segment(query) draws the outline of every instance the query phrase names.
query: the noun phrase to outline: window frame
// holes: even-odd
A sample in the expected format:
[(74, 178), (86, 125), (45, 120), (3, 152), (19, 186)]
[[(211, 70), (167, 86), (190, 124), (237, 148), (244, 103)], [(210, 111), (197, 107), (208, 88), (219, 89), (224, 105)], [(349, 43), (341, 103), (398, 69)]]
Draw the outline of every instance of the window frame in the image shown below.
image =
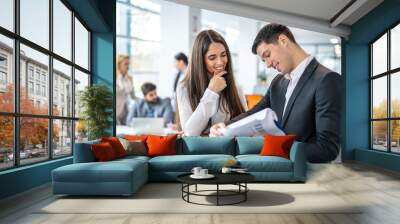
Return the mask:
[[(80, 118), (75, 116), (75, 108), (72, 106), (70, 116), (59, 116), (53, 115), (53, 58), (71, 67), (71, 89), (72, 95), (71, 104), (74, 105), (75, 101), (75, 89), (73, 84), (75, 81), (75, 68), (89, 76), (88, 86), (91, 86), (93, 81), (91, 67), (92, 63), (91, 58), (91, 41), (92, 31), (80, 16), (72, 8), (65, 0), (59, 0), (67, 9), (71, 11), (71, 16), (70, 20), (72, 28), (70, 33), (71, 37), (71, 59), (64, 58), (53, 51), (53, 20), (53, 0), (48, 0), (49, 6), (49, 48), (47, 49), (25, 38), (20, 35), (20, 0), (14, 0), (13, 3), (14, 16), (13, 20), (14, 32), (0, 26), (0, 35), (12, 39), (13, 44), (11, 76), (13, 74), (14, 88), (13, 112), (4, 112), (0, 111), (0, 116), (5, 117), (11, 117), (13, 121), (13, 166), (0, 168), (0, 172), (26, 166), (64, 158), (73, 156), (75, 139), (75, 124)], [(21, 113), (20, 108), (20, 68), (21, 63), (20, 58), (20, 45), (22, 44), (48, 56), (48, 74), (45, 90), (46, 97), (48, 97), (48, 111), (46, 115)], [(42, 118), (47, 119), (48, 126), (47, 145), (48, 156), (37, 162), (21, 164), (20, 151), (20, 118)], [(53, 123), (59, 120), (71, 121), (71, 153), (67, 155), (57, 156), (52, 155), (54, 151), (53, 142)], [(79, 21), (88, 32), (88, 70), (75, 63), (75, 18)], [(33, 79), (30, 78), (29, 68), (27, 63), (26, 81), (33, 81), (34, 85), (39, 82), (42, 89), (41, 71), (39, 78), (36, 83), (36, 69), (33, 70)], [(39, 96), (43, 97), (40, 90)], [(29, 92), (28, 86), (26, 86)]]
[[(127, 51), (126, 55), (127, 55), (132, 58), (134, 56), (131, 54), (131, 50), (132, 46), (128, 43), (132, 42), (142, 41), (140, 42), (145, 42), (151, 44), (158, 44), (160, 48), (160, 46), (161, 40), (156, 40), (144, 39), (130, 35), (131, 24), (128, 20), (126, 24), (127, 26), (127, 34), (122, 34), (116, 33), (116, 43), (118, 43), (118, 39), (124, 40), (127, 41)], [(116, 3), (119, 4), (123, 5), (130, 8), (134, 8), (134, 9), (159, 16), (161, 16), (161, 13), (150, 9), (141, 7), (130, 2), (126, 2), (121, 0), (117, 0)], [(130, 69), (133, 71), (130, 71), (132, 76), (145, 75), (155, 75), (159, 73), (159, 71), (157, 70), (153, 70), (149, 69), (136, 71), (132, 70), (133, 68), (132, 64)], [(117, 44), (116, 47), (117, 49)]]
[[(400, 152), (396, 152), (392, 151), (392, 121), (400, 121), (400, 117), (392, 117), (391, 105), (392, 103), (391, 95), (392, 87), (391, 82), (392, 76), (399, 72), (400, 72), (400, 67), (395, 68), (391, 70), (391, 50), (392, 52), (391, 43), (391, 30), (400, 24), (400, 20), (390, 26), (386, 29), (370, 42), (368, 43), (369, 51), (369, 70), (368, 72), (369, 76), (368, 81), (369, 79), (369, 150), (389, 153), (398, 155)], [(387, 99), (387, 103), (386, 107), (387, 113), (385, 118), (373, 118), (373, 92), (374, 90), (373, 85), (373, 81), (382, 77), (386, 77), (386, 81), (387, 91), (386, 95)], [(386, 34), (387, 36), (387, 60), (386, 71), (375, 75), (373, 73), (373, 44)], [(381, 150), (374, 148), (373, 123), (377, 121), (387, 121), (386, 127), (387, 131), (386, 132), (387, 137), (386, 140), (386, 151)]]

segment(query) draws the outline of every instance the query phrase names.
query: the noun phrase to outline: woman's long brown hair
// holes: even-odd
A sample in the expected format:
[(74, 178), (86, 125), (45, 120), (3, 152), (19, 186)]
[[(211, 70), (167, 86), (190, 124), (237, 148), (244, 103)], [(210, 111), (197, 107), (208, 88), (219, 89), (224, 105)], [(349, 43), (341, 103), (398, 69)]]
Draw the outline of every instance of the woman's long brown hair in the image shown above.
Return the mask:
[(211, 43), (220, 43), (224, 45), (227, 54), (228, 60), (226, 67), (226, 73), (224, 76), (227, 86), (220, 93), (219, 108), (222, 108), (225, 112), (229, 112), (231, 118), (232, 118), (244, 112), (245, 110), (240, 100), (234, 78), (231, 61), (232, 61), (229, 49), (223, 37), (215, 31), (211, 30), (204, 30), (198, 34), (194, 42), (187, 73), (183, 82), (188, 92), (189, 100), (192, 110), (194, 111), (198, 105), (202, 96), (207, 88), (210, 81), (205, 62), (205, 56)]

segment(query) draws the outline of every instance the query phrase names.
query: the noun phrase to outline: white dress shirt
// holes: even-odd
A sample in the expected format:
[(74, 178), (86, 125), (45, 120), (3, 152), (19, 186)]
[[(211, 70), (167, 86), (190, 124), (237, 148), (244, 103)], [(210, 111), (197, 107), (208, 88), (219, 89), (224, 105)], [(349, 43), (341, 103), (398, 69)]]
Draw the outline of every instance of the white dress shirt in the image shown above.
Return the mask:
[[(227, 121), (231, 119), (229, 112), (224, 111), (223, 108), (219, 108), (219, 99), (220, 95), (208, 89), (204, 93), (198, 105), (194, 111), (192, 110), (189, 99), (187, 90), (183, 83), (179, 83), (177, 89), (177, 103), (179, 112), (180, 122), (185, 135), (188, 136), (197, 136), (201, 135), (202, 131), (207, 127), (210, 117), (211, 119), (211, 125), (221, 122)], [(245, 97), (242, 92), (238, 88), (238, 95), (243, 106), (247, 111), (247, 105)]]
[(306, 68), (314, 57), (310, 55), (304, 59), (291, 73), (285, 75), (285, 79), (286, 78), (290, 80), (289, 82), (285, 96), (285, 103), (283, 112), (282, 117), (283, 118), (289, 100), (300, 78), (304, 72)]

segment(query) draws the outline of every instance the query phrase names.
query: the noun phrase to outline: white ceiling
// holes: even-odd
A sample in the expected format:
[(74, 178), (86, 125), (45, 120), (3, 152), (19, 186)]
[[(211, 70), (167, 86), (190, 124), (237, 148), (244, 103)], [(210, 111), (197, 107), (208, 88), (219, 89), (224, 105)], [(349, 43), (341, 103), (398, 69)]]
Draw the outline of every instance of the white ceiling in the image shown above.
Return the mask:
[[(284, 24), (288, 26), (344, 37), (348, 37), (351, 31), (350, 26), (378, 5), (384, 1), (382, 0), (293, 0), (167, 0), (174, 2), (187, 5), (198, 8), (212, 10), (219, 12), (245, 17), (267, 22), (276, 22)], [(353, 3), (334, 20), (335, 16), (349, 3)]]
[(321, 19), (328, 21), (347, 4), (351, 0), (252, 0), (248, 1), (242, 0), (224, 0), (228, 2), (232, 2), (249, 5), (256, 7), (261, 7), (267, 9), (272, 9), (293, 14), (310, 17), (314, 18)]

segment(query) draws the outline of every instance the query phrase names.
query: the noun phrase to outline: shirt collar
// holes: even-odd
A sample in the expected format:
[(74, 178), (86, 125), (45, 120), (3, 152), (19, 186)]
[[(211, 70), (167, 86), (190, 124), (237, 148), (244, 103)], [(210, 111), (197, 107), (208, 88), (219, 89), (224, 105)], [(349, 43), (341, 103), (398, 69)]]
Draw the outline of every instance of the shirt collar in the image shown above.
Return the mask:
[(285, 78), (293, 81), (297, 81), (301, 76), (304, 72), (304, 71), (314, 57), (310, 55), (304, 59), (303, 60), (303, 61), (299, 63), (296, 67), (291, 73), (285, 74)]

